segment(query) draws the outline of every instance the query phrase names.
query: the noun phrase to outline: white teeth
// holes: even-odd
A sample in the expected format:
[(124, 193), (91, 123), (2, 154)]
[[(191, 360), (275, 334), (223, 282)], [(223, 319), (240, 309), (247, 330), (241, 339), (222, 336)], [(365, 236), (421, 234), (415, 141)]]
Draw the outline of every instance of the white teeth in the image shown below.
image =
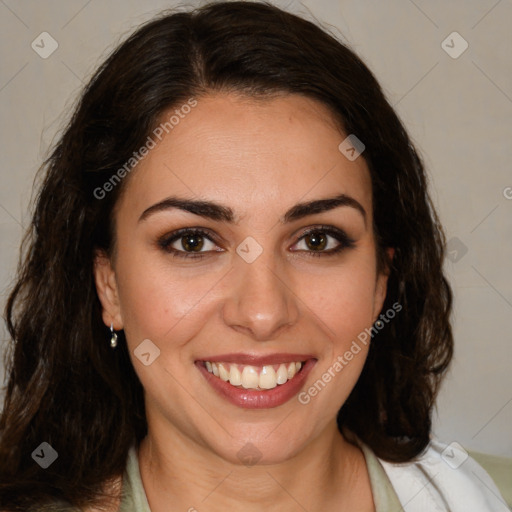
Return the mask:
[(219, 363), (218, 366), (219, 373), (219, 377), (224, 381), (228, 381), (229, 379), (229, 374), (223, 364)]
[(281, 385), (287, 382), (288, 378), (288, 373), (285, 364), (281, 364), (277, 372), (277, 384)]
[(238, 368), (236, 364), (232, 364), (230, 368), (229, 381), (233, 386), (239, 386), (242, 384), (242, 380), (241, 373)]
[(221, 363), (205, 361), (205, 367), (209, 372), (234, 386), (240, 386), (246, 389), (256, 389), (269, 390), (284, 384), (298, 373), (302, 367), (302, 362), (281, 363), (279, 366), (275, 365), (266, 365), (262, 367), (247, 366), (230, 363)]
[(259, 383), (259, 378), (257, 370), (252, 366), (245, 366), (242, 372), (242, 381), (241, 385), (246, 389), (252, 388), (253, 389), (257, 388)]
[(259, 376), (259, 387), (262, 389), (274, 389), (277, 385), (276, 376), (276, 372), (272, 366), (264, 366)]

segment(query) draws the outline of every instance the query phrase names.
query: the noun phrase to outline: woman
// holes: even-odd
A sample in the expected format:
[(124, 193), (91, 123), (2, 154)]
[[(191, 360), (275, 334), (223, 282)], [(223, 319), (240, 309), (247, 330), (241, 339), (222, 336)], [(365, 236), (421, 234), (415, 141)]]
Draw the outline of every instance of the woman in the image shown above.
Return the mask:
[(6, 398), (0, 424), (0, 504), (3, 510), (152, 510), (377, 510), (501, 510), (497, 489), (482, 468), (452, 447), (451, 467), (441, 455), (445, 446), (430, 439), (431, 413), (438, 387), (452, 357), (451, 290), (442, 271), (444, 236), (427, 190), (424, 168), (404, 129), (369, 70), (354, 53), (314, 25), (265, 3), (235, 2), (208, 5), (189, 13), (167, 14), (144, 25), (112, 54), (87, 85), (69, 125), (48, 160), (18, 278), (5, 310), (13, 341)]

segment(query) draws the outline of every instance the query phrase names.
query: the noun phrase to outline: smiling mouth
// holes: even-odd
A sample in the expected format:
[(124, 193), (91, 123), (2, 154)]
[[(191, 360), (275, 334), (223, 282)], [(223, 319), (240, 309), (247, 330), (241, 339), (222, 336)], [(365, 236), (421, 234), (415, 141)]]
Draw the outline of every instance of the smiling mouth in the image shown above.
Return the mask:
[(204, 361), (203, 364), (209, 373), (236, 388), (243, 389), (262, 390), (270, 390), (286, 383), (294, 378), (301, 370), (304, 365), (304, 361), (290, 362), (271, 365), (258, 366), (252, 365), (246, 365), (224, 362), (216, 362)]

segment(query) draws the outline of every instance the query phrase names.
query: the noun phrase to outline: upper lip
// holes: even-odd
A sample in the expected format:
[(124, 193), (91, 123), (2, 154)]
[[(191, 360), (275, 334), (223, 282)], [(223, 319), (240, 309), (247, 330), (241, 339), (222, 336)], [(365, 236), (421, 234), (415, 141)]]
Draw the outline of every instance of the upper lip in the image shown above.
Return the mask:
[(244, 353), (230, 353), (219, 355), (211, 356), (199, 359), (199, 361), (237, 363), (245, 365), (261, 366), (270, 365), (281, 363), (300, 362), (315, 358), (310, 354), (277, 353), (264, 355), (259, 355)]

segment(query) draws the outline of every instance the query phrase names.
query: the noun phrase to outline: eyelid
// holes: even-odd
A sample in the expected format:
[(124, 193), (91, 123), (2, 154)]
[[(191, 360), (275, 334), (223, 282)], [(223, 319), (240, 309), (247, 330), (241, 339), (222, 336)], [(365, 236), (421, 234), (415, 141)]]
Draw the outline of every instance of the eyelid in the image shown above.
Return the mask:
[(315, 232), (324, 232), (328, 234), (332, 233), (349, 238), (345, 231), (343, 229), (336, 227), (332, 225), (318, 224), (314, 224), (314, 225), (303, 228), (297, 232), (300, 234), (293, 235), (299, 239), (308, 234)]

